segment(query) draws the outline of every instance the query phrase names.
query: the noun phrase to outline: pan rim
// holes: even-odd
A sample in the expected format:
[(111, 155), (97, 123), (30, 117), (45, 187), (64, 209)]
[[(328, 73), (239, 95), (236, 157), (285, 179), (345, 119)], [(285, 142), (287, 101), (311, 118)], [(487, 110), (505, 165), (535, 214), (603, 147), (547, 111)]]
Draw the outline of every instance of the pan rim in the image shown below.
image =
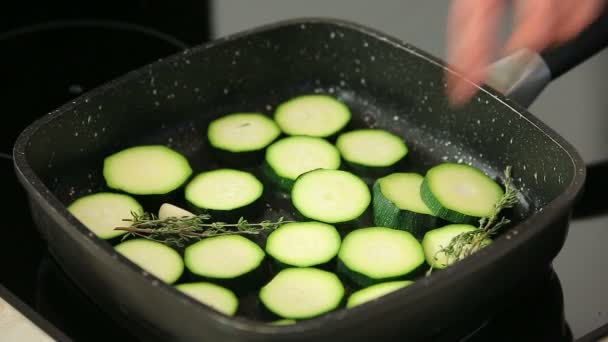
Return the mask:
[[(99, 97), (123, 83), (136, 78), (157, 65), (177, 61), (186, 56), (253, 35), (290, 26), (319, 24), (330, 25), (356, 31), (385, 42), (398, 49), (404, 50), (462, 78), (517, 114), (566, 153), (572, 163), (573, 177), (563, 192), (547, 204), (542, 212), (532, 214), (516, 227), (519, 231), (517, 238), (506, 242), (504, 238), (483, 250), (475, 257), (468, 258), (452, 266), (450, 271), (437, 273), (394, 293), (388, 294), (385, 298), (351, 310), (335, 312), (313, 320), (301, 322), (296, 325), (279, 327), (241, 317), (225, 317), (204, 306), (169, 286), (157, 286), (163, 291), (195, 306), (206, 319), (212, 319), (216, 322), (234, 330), (238, 333), (284, 336), (300, 333), (307, 333), (330, 326), (344, 329), (367, 320), (369, 314), (379, 315), (400, 305), (399, 297), (409, 296), (415, 300), (419, 300), (430, 295), (429, 288), (442, 287), (458, 283), (465, 277), (487, 267), (491, 267), (492, 262), (502, 258), (522, 241), (542, 231), (543, 225), (564, 215), (581, 191), (586, 175), (586, 169), (582, 158), (573, 146), (555, 131), (519, 105), (487, 85), (479, 86), (464, 78), (440, 59), (410, 44), (390, 35), (348, 20), (329, 17), (300, 17), (267, 24), (228, 35), (155, 61), (99, 86), (64, 104), (28, 125), (17, 138), (13, 148), (13, 163), (19, 179), (27, 190), (29, 196), (41, 197), (46, 210), (80, 232), (83, 238), (88, 240), (90, 247), (100, 249), (110, 257), (117, 253), (105, 242), (89, 235), (87, 230), (79, 224), (37, 175), (27, 161), (26, 150), (32, 136), (42, 127), (91, 98)], [(118, 254), (121, 265), (142, 275), (142, 269)], [(158, 279), (150, 275), (144, 275), (150, 283)]]

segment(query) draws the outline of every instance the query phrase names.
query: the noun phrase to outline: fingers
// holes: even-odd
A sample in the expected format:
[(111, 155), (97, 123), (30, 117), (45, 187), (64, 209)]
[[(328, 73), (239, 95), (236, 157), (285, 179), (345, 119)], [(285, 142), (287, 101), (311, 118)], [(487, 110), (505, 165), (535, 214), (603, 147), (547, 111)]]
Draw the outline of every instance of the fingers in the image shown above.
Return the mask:
[[(485, 71), (489, 64), (495, 60), (498, 37), (497, 33), (506, 1), (498, 0), (454, 0), (449, 15), (447, 38), (447, 63), (461, 75), (455, 75), (448, 71), (446, 77), (448, 98), (453, 107), (458, 107), (469, 101), (478, 89), (465, 80), (461, 76), (475, 84), (482, 84), (487, 76)], [(511, 35), (501, 52), (508, 54), (520, 49), (528, 49), (539, 52), (551, 46), (562, 44), (576, 36), (596, 19), (606, 4), (605, 0), (514, 0), (515, 21)]]
[[(496, 46), (496, 37), (504, 4), (502, 0), (455, 0), (452, 6), (447, 27), (447, 59), (449, 64), (465, 78), (471, 82), (477, 84), (482, 82), (486, 76), (484, 68), (493, 60)], [(459, 76), (448, 72), (446, 76), (447, 90), (450, 102), (454, 106), (460, 106), (470, 99), (476, 91), (476, 87)]]
[[(508, 54), (520, 49), (525, 48), (535, 51), (539, 51), (551, 45), (554, 41), (556, 29), (562, 16), (556, 14), (562, 12), (560, 10), (564, 3), (569, 3), (572, 1), (558, 0), (515, 0), (515, 22), (513, 32), (504, 49), (506, 54)], [(582, 2), (588, 1), (584, 0)]]
[(595, 20), (602, 12), (606, 3), (605, 0), (586, 0), (582, 1), (563, 1), (560, 11), (560, 17), (559, 24), (556, 28), (554, 35), (554, 44), (562, 44), (569, 40), (573, 39), (577, 35)]
[(507, 54), (519, 49), (526, 48), (535, 51), (540, 51), (549, 47), (561, 44), (573, 38), (592, 22), (599, 15), (605, 0), (517, 0), (515, 4), (516, 18), (515, 28), (511, 37), (505, 48)]

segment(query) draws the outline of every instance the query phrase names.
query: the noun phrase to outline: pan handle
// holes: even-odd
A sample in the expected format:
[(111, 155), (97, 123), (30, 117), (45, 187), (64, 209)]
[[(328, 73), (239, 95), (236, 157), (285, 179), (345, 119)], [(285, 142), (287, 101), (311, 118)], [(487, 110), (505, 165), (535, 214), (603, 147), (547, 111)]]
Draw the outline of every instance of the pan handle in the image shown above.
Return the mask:
[(584, 62), (608, 46), (608, 12), (604, 11), (589, 27), (573, 39), (556, 48), (548, 49), (542, 52), (541, 55), (551, 72), (551, 78), (556, 79), (578, 65)]
[(490, 66), (488, 72), (489, 76), (486, 84), (504, 94), (509, 98), (525, 107), (529, 107), (549, 83), (566, 73), (576, 66), (584, 62), (608, 46), (608, 5), (600, 16), (588, 27), (573, 39), (559, 46), (538, 53), (528, 50), (521, 50), (499, 60)]
[[(544, 51), (539, 54), (528, 50), (521, 50), (496, 62), (490, 66), (487, 84), (505, 95), (510, 99), (528, 108), (549, 83), (566, 73), (579, 64), (584, 62), (608, 46), (608, 8), (605, 8), (603, 13), (588, 27), (576, 37), (563, 45)], [(587, 174), (585, 190), (582, 196), (575, 206), (573, 212), (573, 218), (578, 219), (608, 214), (608, 209), (602, 199), (608, 189), (608, 182), (606, 178), (608, 171), (608, 160), (587, 165)]]

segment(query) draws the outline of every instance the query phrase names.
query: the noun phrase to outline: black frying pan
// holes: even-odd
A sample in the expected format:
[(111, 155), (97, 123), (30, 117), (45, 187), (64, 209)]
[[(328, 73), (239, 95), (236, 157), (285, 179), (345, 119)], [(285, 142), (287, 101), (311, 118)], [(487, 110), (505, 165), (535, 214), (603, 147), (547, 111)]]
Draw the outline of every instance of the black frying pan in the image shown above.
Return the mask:
[[(243, 341), (283, 341), (401, 339), (410, 340), (437, 337), (448, 327), (456, 325), (474, 310), (492, 312), (503, 294), (535, 273), (545, 271), (564, 243), (573, 206), (583, 187), (586, 169), (578, 153), (570, 144), (518, 104), (495, 90), (485, 86), (471, 103), (458, 111), (450, 108), (444, 93), (444, 63), (415, 47), (371, 29), (340, 20), (302, 19), (282, 22), (233, 35), (156, 62), (87, 93), (30, 125), (19, 137), (14, 148), (14, 161), (18, 178), (26, 189), (35, 221), (50, 250), (64, 270), (86, 294), (109, 313), (143, 335), (172, 340)], [(469, 258), (371, 303), (290, 326), (274, 326), (260, 322), (254, 295), (244, 298), (242, 314), (230, 319), (166, 286), (112, 250), (112, 245), (95, 237), (65, 210), (68, 203), (85, 194), (106, 189), (100, 173), (103, 156), (127, 146), (144, 143), (166, 143), (188, 156), (196, 171), (217, 167), (204, 137), (207, 124), (213, 118), (232, 111), (249, 110), (270, 113), (277, 104), (293, 96), (307, 92), (333, 94), (347, 103), (354, 111), (354, 127), (384, 127), (404, 136), (410, 145), (408, 170), (423, 172), (429, 167), (444, 161), (467, 162), (500, 179), (507, 164), (513, 167), (516, 187), (521, 191), (521, 203), (512, 211), (513, 225), (492, 244)], [(289, 200), (278, 196), (269, 199), (269, 208), (256, 219), (279, 215), (291, 218)]]

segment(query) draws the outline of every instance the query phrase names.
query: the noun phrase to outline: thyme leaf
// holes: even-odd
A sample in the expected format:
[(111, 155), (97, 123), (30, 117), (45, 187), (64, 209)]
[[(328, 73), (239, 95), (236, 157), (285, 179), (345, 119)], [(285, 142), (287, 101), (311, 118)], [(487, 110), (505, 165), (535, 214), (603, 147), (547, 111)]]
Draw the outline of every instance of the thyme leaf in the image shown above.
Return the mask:
[(129, 237), (140, 237), (175, 246), (182, 247), (192, 240), (196, 240), (209, 237), (236, 234), (242, 234), (255, 235), (278, 228), (281, 224), (286, 223), (291, 221), (285, 221), (282, 216), (277, 221), (266, 220), (252, 224), (242, 217), (236, 223), (216, 222), (210, 222), (211, 216), (207, 214), (202, 214), (193, 216), (171, 217), (160, 219), (153, 214), (149, 213), (143, 213), (131, 212), (132, 218), (122, 220), (126, 222), (132, 222), (129, 226), (113, 228), (116, 230), (126, 231), (128, 233), (123, 236), (123, 240)]

